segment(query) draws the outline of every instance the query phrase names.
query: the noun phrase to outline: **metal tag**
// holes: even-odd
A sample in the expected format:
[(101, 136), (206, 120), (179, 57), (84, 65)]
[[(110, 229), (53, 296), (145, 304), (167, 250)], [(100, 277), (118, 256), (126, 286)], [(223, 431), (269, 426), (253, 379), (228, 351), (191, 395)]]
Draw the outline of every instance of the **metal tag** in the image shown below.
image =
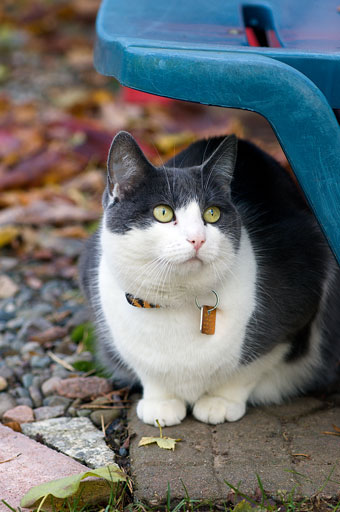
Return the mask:
[(215, 333), (216, 315), (216, 309), (211, 306), (210, 306), (205, 305), (200, 308), (201, 312), (200, 319), (200, 332), (203, 334), (209, 335), (213, 335)]

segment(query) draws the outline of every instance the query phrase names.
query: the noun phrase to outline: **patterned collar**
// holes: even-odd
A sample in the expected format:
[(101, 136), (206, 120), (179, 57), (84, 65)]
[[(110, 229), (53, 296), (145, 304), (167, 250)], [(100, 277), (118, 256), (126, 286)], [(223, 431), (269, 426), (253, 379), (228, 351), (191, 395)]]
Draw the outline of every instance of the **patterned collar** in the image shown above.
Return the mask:
[(159, 307), (161, 306), (152, 304), (144, 300), (137, 298), (136, 298), (132, 295), (128, 293), (125, 294), (127, 302), (133, 306), (139, 308), (148, 308), (146, 309), (153, 308), (161, 308)]

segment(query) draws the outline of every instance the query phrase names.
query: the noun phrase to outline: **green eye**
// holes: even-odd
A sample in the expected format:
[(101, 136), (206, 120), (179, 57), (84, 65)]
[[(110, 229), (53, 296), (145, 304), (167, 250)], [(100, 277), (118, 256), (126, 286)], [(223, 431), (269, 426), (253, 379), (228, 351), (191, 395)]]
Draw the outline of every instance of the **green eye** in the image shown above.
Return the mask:
[(221, 213), (219, 208), (215, 206), (210, 206), (212, 207), (209, 207), (204, 211), (203, 216), (204, 220), (209, 223), (214, 223), (218, 221), (220, 217)]
[(159, 221), (163, 223), (165, 223), (169, 222), (173, 219), (174, 215), (172, 208), (166, 205), (159, 205), (154, 208), (153, 213), (154, 217)]

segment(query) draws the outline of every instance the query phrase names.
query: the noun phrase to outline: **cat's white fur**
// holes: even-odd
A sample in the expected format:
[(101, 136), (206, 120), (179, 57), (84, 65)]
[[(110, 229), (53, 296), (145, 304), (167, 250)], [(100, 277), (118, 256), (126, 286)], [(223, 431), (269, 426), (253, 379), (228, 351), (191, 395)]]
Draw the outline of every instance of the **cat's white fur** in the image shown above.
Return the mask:
[[(236, 420), (244, 415), (247, 399), (259, 402), (278, 401), (299, 386), (319, 356), (319, 335), (315, 325), (310, 354), (302, 363), (284, 363), (283, 359), (288, 350), (286, 345), (278, 345), (271, 352), (247, 365), (240, 365), (242, 347), (248, 322), (255, 309), (257, 269), (255, 255), (247, 233), (243, 227), (239, 247), (236, 253), (231, 241), (212, 224), (204, 224), (198, 204), (194, 201), (176, 212), (176, 221), (165, 224), (155, 222), (146, 229), (134, 228), (122, 235), (110, 232), (105, 226), (105, 217), (101, 231), (101, 243), (102, 251), (99, 268), (99, 295), (104, 318), (110, 329), (115, 346), (123, 361), (134, 370), (143, 384), (144, 394), (137, 407), (138, 417), (145, 422), (156, 425), (156, 419), (162, 426), (178, 424), (185, 416), (187, 403), (193, 407), (193, 414), (199, 420), (213, 424)], [(200, 313), (195, 303), (196, 295), (201, 304), (214, 305), (215, 299), (211, 289), (218, 291), (219, 299), (216, 321), (216, 333), (212, 336), (201, 334), (199, 329)], [(155, 309), (142, 309), (131, 306), (126, 300), (126, 292), (162, 307)], [(199, 238), (205, 241), (196, 253), (192, 241)]]

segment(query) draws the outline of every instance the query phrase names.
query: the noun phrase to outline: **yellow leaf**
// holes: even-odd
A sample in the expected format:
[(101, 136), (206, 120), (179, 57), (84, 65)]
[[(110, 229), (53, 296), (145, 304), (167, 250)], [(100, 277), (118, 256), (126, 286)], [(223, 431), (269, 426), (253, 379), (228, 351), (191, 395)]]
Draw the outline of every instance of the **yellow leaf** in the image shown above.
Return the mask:
[(163, 435), (162, 431), (162, 427), (159, 422), (156, 418), (156, 422), (159, 428), (160, 433), (160, 437), (143, 437), (140, 441), (138, 446), (143, 446), (155, 443), (161, 448), (163, 449), (174, 450), (175, 448), (176, 442), (180, 442), (181, 440), (182, 439), (177, 439), (169, 438)]
[(193, 133), (189, 131), (185, 131), (180, 133), (174, 134), (168, 134), (160, 135), (156, 138), (155, 143), (157, 149), (166, 154), (171, 151), (175, 151), (179, 148), (192, 142), (195, 138)]
[(6, 226), (1, 226), (0, 229), (0, 247), (2, 247), (8, 244), (19, 235), (19, 231), (17, 228), (13, 226), (8, 225)]
[(157, 443), (157, 440), (161, 438), (151, 437), (143, 437), (140, 441), (138, 446), (144, 446), (150, 444)]
[(170, 438), (165, 437), (157, 439), (157, 445), (161, 448), (170, 450), (174, 450), (175, 448), (176, 442), (181, 440), (177, 440)]
[(138, 446), (145, 446), (147, 445), (156, 443), (159, 447), (163, 449), (174, 450), (177, 442), (181, 441), (181, 439), (176, 439), (165, 437), (143, 437), (140, 441)]

